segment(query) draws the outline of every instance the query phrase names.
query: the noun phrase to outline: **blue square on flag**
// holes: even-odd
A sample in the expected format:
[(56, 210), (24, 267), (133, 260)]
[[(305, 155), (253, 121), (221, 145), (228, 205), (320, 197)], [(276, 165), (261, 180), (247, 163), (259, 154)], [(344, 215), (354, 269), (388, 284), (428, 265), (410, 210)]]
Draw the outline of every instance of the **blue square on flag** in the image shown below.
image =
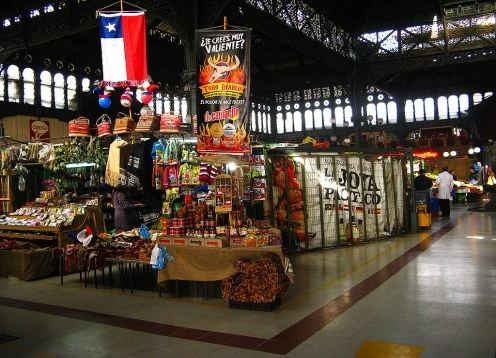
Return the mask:
[(144, 12), (128, 12), (106, 13), (99, 13), (100, 27), (100, 33), (102, 53), (102, 69), (104, 82), (127, 82), (121, 85), (132, 85), (136, 86), (142, 83), (147, 79), (146, 42), (146, 25)]

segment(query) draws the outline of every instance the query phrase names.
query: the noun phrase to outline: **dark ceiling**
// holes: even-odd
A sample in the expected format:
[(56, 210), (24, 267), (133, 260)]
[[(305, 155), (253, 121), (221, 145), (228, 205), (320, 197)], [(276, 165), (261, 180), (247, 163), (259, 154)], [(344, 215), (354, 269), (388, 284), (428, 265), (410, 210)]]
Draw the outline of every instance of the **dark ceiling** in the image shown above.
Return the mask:
[[(296, 29), (292, 29), (266, 12), (261, 11), (241, 0), (146, 0), (128, 2), (147, 9), (147, 26), (149, 30), (156, 28), (174, 35), (180, 42), (150, 34), (147, 39), (148, 62), (149, 72), (154, 81), (170, 87), (181, 86), (181, 72), (188, 68), (188, 57), (184, 53), (191, 53), (195, 27), (200, 28), (221, 26), (225, 15), (230, 25), (252, 28), (251, 62), (252, 80), (252, 90), (254, 94), (267, 95), (299, 88), (311, 88), (336, 84), (350, 87), (359, 80), (381, 88), (393, 94), (398, 91), (425, 91), (440, 87), (458, 87), (468, 83), (486, 86), (495, 84), (496, 68), (493, 56), (482, 62), (476, 61), (442, 61), (434, 66), (431, 58), (417, 55), (407, 60), (395, 57), (385, 60), (354, 61), (324, 47), (321, 43), (310, 39)], [(0, 10), (0, 19), (11, 18), (21, 15), (21, 21), (8, 28), (0, 29), (0, 62), (21, 61), (31, 58), (34, 65), (44, 66), (44, 60), (49, 58), (53, 69), (57, 62), (65, 69), (69, 63), (75, 64), (75, 71), (87, 71), (97, 78), (94, 71), (102, 65), (97, 21), (94, 11), (107, 5), (100, 0), (72, 1), (21, 1), (7, 0)], [(386, 30), (431, 22), (434, 15), (440, 15), (444, 6), (458, 6), (471, 1), (415, 0), (379, 0), (373, 1), (343, 0), (288, 0), (276, 2), (284, 5), (283, 10), (292, 11), (307, 4), (324, 15), (353, 38), (362, 33)], [(27, 9), (39, 8), (50, 3), (63, 9), (52, 14), (30, 18)]]

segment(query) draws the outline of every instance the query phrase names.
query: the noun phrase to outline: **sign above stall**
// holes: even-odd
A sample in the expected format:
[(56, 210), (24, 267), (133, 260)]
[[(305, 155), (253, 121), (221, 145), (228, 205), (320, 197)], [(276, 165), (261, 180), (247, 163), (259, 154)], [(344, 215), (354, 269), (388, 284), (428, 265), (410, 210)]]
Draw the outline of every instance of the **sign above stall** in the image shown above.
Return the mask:
[(413, 155), (418, 158), (423, 159), (434, 159), (440, 156), (439, 152), (433, 151), (429, 151), (429, 150), (427, 151), (417, 152), (413, 152)]

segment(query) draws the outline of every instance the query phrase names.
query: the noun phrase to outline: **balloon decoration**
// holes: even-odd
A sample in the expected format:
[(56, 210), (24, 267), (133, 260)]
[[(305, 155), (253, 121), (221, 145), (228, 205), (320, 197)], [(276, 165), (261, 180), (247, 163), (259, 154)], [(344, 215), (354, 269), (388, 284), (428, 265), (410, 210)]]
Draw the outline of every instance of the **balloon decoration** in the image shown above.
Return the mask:
[(123, 107), (129, 108), (132, 104), (132, 99), (133, 93), (129, 87), (127, 87), (123, 94), (122, 94), (120, 98), (120, 102)]
[[(93, 93), (98, 94), (98, 102), (101, 108), (106, 109), (110, 107), (112, 103), (111, 96), (115, 88), (108, 86), (98, 80), (94, 82), (94, 86)], [(159, 86), (151, 83), (151, 79), (149, 76), (148, 79), (138, 87), (141, 91), (140, 95), (137, 94), (140, 101), (142, 103), (147, 107), (146, 111), (150, 110), (149, 109), (148, 105), (153, 99), (153, 92), (160, 87)], [(133, 98), (133, 92), (129, 86), (125, 90), (120, 97), (120, 102), (123, 107), (129, 108), (132, 106)]]

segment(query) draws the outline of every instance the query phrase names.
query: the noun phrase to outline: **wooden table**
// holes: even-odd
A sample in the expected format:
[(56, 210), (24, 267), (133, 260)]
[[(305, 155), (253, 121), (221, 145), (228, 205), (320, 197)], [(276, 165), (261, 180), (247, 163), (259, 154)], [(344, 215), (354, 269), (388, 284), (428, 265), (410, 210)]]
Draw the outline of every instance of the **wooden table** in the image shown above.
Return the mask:
[(166, 248), (175, 260), (167, 263), (166, 268), (162, 269), (158, 271), (157, 281), (159, 284), (165, 281), (170, 280), (201, 281), (219, 281), (237, 272), (233, 265), (237, 260), (242, 259), (252, 260), (263, 256), (268, 253), (272, 253), (279, 256), (283, 265), (285, 259), (281, 247), (238, 247), (212, 248), (189, 246), (174, 246), (170, 245)]

